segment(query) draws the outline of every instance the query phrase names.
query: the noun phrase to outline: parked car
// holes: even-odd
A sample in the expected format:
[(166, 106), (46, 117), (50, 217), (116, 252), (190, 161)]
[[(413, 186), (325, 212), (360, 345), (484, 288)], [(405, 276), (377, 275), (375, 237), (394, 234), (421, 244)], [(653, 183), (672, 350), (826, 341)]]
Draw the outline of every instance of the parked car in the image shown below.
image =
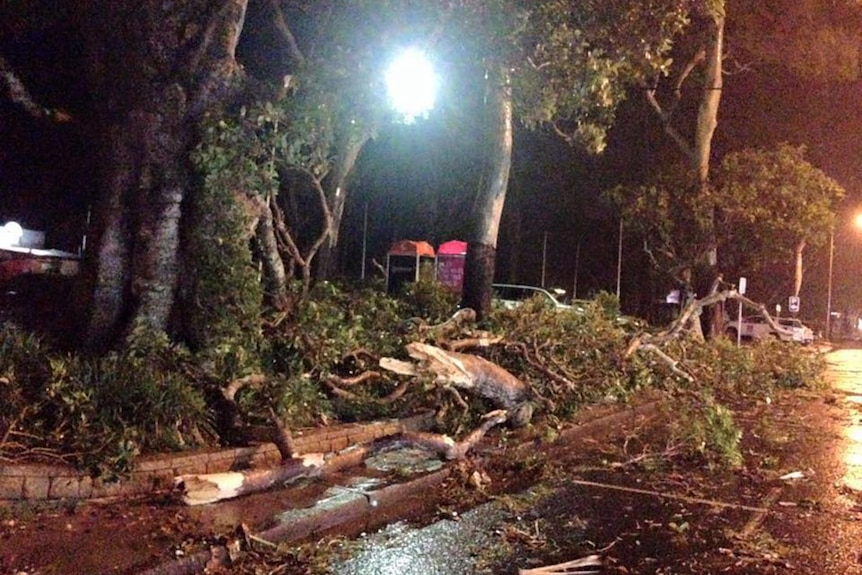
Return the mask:
[(534, 297), (538, 297), (547, 302), (548, 306), (560, 309), (571, 309), (570, 305), (560, 302), (552, 292), (544, 288), (532, 286), (512, 284), (492, 284), (494, 303), (508, 309), (512, 309), (519, 306), (525, 301)]
[(814, 331), (803, 324), (799, 319), (786, 317), (782, 318), (773, 318), (774, 322), (783, 328), (780, 332), (769, 324), (764, 316), (758, 315), (743, 318), (741, 324), (736, 320), (729, 322), (726, 327), (726, 334), (734, 340), (739, 336), (746, 339), (755, 339), (774, 338), (784, 341), (793, 341), (804, 344), (811, 344), (814, 340)]

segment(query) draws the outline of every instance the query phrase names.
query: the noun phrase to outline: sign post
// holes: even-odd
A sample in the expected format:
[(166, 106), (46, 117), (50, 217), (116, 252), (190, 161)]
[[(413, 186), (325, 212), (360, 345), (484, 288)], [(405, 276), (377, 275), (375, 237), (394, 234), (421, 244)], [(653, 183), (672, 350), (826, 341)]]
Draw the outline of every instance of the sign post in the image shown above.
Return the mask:
[[(738, 301), (738, 311), (737, 334), (737, 346), (739, 347), (741, 344), (742, 318), (742, 301)], [(739, 282), (738, 294), (744, 295), (746, 291), (747, 285), (747, 277), (740, 277)]]
[(800, 298), (797, 296), (790, 296), (788, 299), (788, 310), (792, 313), (798, 313), (800, 310)]

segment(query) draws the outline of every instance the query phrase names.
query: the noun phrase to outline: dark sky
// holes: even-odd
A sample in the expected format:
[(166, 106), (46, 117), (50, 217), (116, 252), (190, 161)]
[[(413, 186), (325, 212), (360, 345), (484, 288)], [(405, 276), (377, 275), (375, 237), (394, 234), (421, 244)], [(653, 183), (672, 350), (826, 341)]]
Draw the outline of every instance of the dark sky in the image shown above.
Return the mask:
[[(571, 290), (577, 258), (580, 292), (615, 289), (618, 230), (614, 217), (598, 201), (601, 190), (617, 181), (643, 174), (675, 152), (640, 97), (636, 93), (622, 109), (607, 152), (600, 158), (588, 157), (546, 134), (518, 131), (506, 213), (501, 231), (498, 270), (507, 280), (539, 284), (544, 241), (548, 237), (546, 283)], [(387, 244), (398, 239), (427, 239), (435, 244), (466, 236), (472, 199), (481, 167), (479, 140), (469, 117), (454, 115), (454, 105), (445, 105), (426, 122), (383, 130), (362, 157), (344, 234), (348, 271), (358, 273), (364, 210), (368, 206), (368, 255), (382, 260)], [(726, 77), (714, 147), (715, 162), (729, 150), (784, 141), (808, 145), (809, 159), (847, 189), (846, 213), (862, 203), (862, 83), (823, 86), (780, 75), (776, 68), (736, 74)], [(16, 217), (28, 227), (47, 230), (52, 247), (72, 249), (78, 240), (94, 186), (88, 151), (92, 143), (80, 124), (53, 124), (35, 120), (0, 96), (0, 222)], [(0, 39), (0, 48), (37, 97), (49, 105), (65, 107), (74, 113), (88, 101), (71, 66), (78, 54), (72, 41), (49, 33), (10, 44)], [(836, 246), (836, 293), (848, 293), (862, 269), (862, 261), (856, 261), (862, 242), (850, 234), (839, 234)], [(639, 290), (638, 245), (624, 243), (624, 293)], [(810, 289), (823, 292), (823, 253), (810, 253)], [(514, 226), (514, 214), (520, 218), (520, 227)]]

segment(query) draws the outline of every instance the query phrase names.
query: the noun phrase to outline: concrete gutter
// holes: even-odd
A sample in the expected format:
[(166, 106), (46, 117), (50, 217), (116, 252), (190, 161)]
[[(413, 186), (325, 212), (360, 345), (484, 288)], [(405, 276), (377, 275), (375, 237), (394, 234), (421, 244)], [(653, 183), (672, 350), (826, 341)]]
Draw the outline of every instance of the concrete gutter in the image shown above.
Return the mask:
[[(415, 478), (374, 490), (357, 489), (345, 486), (339, 487), (349, 495), (327, 504), (317, 504), (300, 514), (275, 520), (274, 525), (260, 532), (251, 534), (252, 538), (274, 545), (300, 542), (343, 526), (363, 522), (380, 524), (400, 519), (395, 512), (410, 508), (411, 499), (419, 506), (429, 491), (440, 487), (451, 474), (451, 464), (442, 469)], [(623, 428), (626, 423), (648, 421), (656, 417), (657, 399), (649, 399), (636, 406), (620, 408), (616, 406), (600, 409), (595, 414), (587, 410), (575, 425), (564, 430), (555, 443), (571, 445), (595, 435), (613, 435), (615, 430)], [(193, 575), (204, 572), (209, 567), (228, 564), (231, 551), (240, 549), (241, 541), (236, 539), (224, 545), (217, 545), (189, 556), (162, 564), (138, 575)], [(368, 450), (352, 449), (329, 460), (323, 473), (359, 464)], [(537, 447), (534, 442), (526, 442), (506, 449), (514, 458), (536, 452)]]

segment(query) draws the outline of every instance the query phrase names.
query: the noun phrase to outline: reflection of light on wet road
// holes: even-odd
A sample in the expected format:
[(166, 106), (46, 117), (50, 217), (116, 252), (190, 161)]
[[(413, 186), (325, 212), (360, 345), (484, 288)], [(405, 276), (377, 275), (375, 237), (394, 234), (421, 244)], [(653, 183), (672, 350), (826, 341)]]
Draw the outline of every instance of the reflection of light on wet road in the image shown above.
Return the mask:
[(843, 480), (844, 485), (855, 492), (862, 492), (862, 426), (855, 425), (846, 429), (845, 434), (847, 441), (844, 455), (845, 473)]
[(502, 540), (494, 532), (501, 521), (509, 515), (493, 503), (478, 507), (464, 514), (459, 521), (442, 520), (421, 529), (415, 529), (401, 523), (392, 524), (380, 531), (356, 542), (348, 559), (330, 565), (330, 572), (339, 575), (471, 575), (477, 572), (476, 562)]
[(834, 389), (847, 394), (846, 401), (851, 412), (851, 420), (844, 430), (844, 451), (843, 460), (845, 467), (845, 473), (843, 479), (843, 484), (852, 491), (862, 493), (862, 425), (856, 423), (861, 421), (859, 410), (862, 405), (862, 350), (840, 350), (828, 355), (830, 366), (830, 379)]

